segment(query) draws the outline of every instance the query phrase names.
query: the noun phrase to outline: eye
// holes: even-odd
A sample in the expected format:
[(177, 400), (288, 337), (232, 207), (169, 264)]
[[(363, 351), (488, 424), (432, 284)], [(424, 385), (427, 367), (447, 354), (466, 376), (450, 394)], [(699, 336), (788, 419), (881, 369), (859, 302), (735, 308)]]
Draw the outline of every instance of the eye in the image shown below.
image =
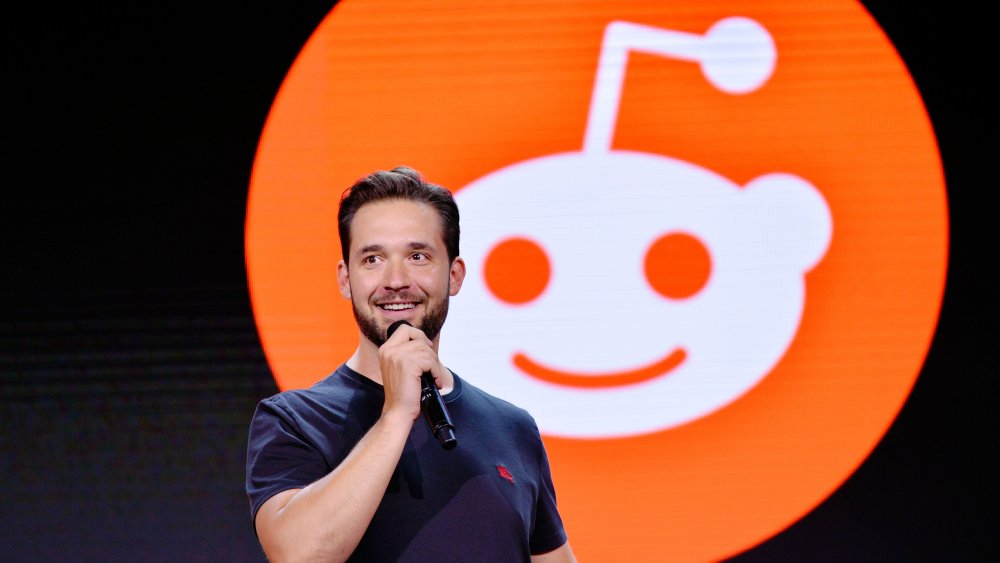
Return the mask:
[(651, 245), (646, 254), (644, 264), (646, 278), (655, 291), (668, 298), (679, 299), (690, 297), (702, 289), (707, 283), (710, 277), (712, 268), (711, 257), (706, 247), (696, 237), (683, 233), (670, 233), (659, 238)]
[(420, 252), (416, 252), (411, 255), (411, 259), (415, 261), (426, 261), (428, 256), (424, 253)]
[(522, 304), (532, 301), (542, 294), (549, 281), (550, 275), (550, 264), (547, 255), (537, 243), (524, 238), (510, 238), (497, 244), (488, 252), (484, 266), (484, 274), (486, 285), (498, 299), (513, 304)]

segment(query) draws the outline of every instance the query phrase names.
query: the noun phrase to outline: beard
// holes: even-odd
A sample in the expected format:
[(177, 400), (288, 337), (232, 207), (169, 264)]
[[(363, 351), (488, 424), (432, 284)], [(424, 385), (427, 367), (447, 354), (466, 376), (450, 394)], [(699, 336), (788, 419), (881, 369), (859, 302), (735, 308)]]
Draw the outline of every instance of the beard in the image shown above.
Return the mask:
[[(433, 341), (438, 336), (447, 316), (449, 304), (449, 295), (446, 291), (444, 300), (437, 306), (427, 311), (423, 317), (416, 322), (415, 326), (423, 332), (427, 338)], [(352, 298), (352, 310), (357, 324), (363, 336), (376, 345), (376, 347), (381, 347), (387, 340), (387, 327), (383, 328), (379, 326), (377, 321), (373, 315), (367, 315), (359, 309), (357, 305)]]

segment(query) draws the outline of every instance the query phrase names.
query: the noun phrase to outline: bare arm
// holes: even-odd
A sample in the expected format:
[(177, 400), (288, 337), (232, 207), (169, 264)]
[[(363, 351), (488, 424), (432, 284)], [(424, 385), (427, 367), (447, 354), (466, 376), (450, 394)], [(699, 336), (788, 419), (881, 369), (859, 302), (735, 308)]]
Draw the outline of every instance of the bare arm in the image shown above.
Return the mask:
[(442, 369), (430, 344), (418, 330), (413, 340), (402, 330), (379, 350), (379, 363), (386, 398), (381, 417), (333, 471), (305, 488), (288, 490), (270, 497), (258, 510), (255, 523), (261, 545), (271, 561), (304, 560), (343, 561), (354, 551), (372, 519), (399, 460), (414, 421), (419, 415), (420, 374), (424, 371), (438, 371)]
[(531, 556), (532, 563), (574, 563), (577, 561), (568, 541), (561, 546), (547, 553)]
[(413, 420), (408, 418), (384, 414), (335, 470), (305, 488), (285, 491), (270, 498), (259, 509), (255, 522), (262, 547), (271, 561), (304, 560), (344, 561), (353, 552), (371, 520), (385, 492), (386, 487), (400, 456)]

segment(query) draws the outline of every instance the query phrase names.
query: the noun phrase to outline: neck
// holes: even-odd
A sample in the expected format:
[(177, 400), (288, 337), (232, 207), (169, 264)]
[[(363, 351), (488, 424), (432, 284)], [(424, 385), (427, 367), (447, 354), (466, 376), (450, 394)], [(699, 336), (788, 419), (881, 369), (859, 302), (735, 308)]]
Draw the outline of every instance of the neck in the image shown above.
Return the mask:
[(359, 341), (359, 345), (346, 363), (351, 369), (381, 385), (383, 382), (378, 356), (378, 347), (372, 342), (360, 334)]

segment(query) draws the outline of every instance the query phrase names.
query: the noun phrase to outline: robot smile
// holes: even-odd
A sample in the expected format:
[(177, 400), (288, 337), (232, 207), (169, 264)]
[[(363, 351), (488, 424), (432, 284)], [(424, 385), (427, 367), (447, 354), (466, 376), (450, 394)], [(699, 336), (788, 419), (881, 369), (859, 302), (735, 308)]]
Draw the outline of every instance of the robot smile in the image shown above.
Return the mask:
[(513, 363), (524, 373), (534, 378), (548, 383), (566, 387), (594, 389), (618, 387), (646, 382), (665, 375), (681, 364), (686, 358), (686, 352), (681, 348), (677, 348), (656, 362), (632, 370), (586, 375), (563, 371), (542, 365), (532, 360), (522, 353), (514, 354)]

